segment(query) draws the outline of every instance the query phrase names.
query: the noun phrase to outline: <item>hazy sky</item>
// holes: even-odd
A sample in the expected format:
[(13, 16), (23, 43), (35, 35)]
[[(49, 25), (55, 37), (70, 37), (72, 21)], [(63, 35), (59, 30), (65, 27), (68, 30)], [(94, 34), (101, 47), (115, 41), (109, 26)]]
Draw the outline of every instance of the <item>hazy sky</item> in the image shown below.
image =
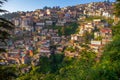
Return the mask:
[[(40, 9), (44, 7), (45, 6), (53, 7), (54, 6), (58, 6), (62, 7), (75, 5), (85, 3), (94, 2), (105, 1), (103, 0), (7, 0), (9, 1), (5, 3), (2, 8), (7, 10), (11, 12), (20, 11), (32, 11), (36, 9)], [(114, 1), (116, 0), (109, 0), (113, 2)]]

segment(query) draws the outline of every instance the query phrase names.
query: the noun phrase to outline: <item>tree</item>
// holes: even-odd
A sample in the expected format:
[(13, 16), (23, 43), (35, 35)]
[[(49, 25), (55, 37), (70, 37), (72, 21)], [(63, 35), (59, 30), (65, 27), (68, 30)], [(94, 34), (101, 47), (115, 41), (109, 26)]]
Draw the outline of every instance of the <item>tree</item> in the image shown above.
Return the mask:
[[(14, 24), (9, 21), (5, 19), (0, 17), (0, 52), (4, 52), (5, 50), (4, 46), (7, 46), (7, 42), (11, 35), (11, 32), (14, 28)], [(0, 74), (1, 72), (0, 79), (1, 80), (12, 80), (14, 76), (15, 77), (16, 77), (15, 73), (12, 71), (14, 71), (10, 66), (10, 68), (3, 66), (1, 66), (0, 69)], [(3, 3), (7, 1), (8, 0), (0, 0), (0, 8), (2, 7)], [(1, 13), (8, 12), (6, 10), (0, 9), (0, 14)]]
[[(10, 38), (11, 32), (14, 28), (14, 24), (7, 20), (3, 18), (0, 18), (0, 52), (6, 51), (5, 50), (4, 46), (8, 45), (7, 44), (7, 40)], [(6, 0), (0, 0), (0, 8), (1, 8), (4, 2), (8, 1)], [(0, 12), (0, 13), (7, 12), (6, 10), (0, 9)]]
[[(5, 1), (8, 1), (6, 0), (0, 0), (0, 8), (2, 6)], [(0, 9), (0, 12), (6, 12), (6, 10)]]
[(17, 76), (17, 69), (14, 67), (2, 66), (0, 66), (0, 74), (1, 72), (0, 76), (0, 80), (14, 80)]

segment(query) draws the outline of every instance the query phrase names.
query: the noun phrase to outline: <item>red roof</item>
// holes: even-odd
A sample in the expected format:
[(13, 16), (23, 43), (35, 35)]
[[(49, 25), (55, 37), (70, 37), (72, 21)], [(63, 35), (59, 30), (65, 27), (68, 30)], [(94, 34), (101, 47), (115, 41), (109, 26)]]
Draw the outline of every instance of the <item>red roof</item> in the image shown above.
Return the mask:
[(111, 32), (113, 31), (109, 28), (104, 28), (100, 30), (102, 31), (100, 32), (105, 33)]

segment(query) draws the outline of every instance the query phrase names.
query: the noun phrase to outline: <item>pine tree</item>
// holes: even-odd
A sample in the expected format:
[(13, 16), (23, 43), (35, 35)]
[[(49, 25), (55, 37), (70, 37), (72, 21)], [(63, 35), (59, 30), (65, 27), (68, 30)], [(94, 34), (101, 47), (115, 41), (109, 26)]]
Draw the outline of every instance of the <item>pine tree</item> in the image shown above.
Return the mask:
[[(7, 44), (7, 40), (10, 38), (11, 32), (14, 28), (14, 24), (7, 20), (3, 18), (0, 18), (0, 52), (6, 51), (4, 50), (6, 49), (2, 46), (6, 46)], [(4, 2), (8, 1), (6, 0), (0, 0), (0, 13), (3, 13), (8, 11), (1, 9), (2, 6)]]

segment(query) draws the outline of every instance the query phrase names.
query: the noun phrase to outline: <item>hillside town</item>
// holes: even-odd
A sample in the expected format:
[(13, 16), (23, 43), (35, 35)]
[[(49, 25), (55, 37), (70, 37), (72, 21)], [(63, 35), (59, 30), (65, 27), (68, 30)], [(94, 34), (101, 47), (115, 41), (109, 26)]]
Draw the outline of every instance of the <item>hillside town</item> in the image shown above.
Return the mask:
[[(13, 34), (12, 38), (8, 41), (7, 40), (8, 45), (3, 47), (8, 51), (2, 53), (0, 57), (0, 65), (4, 65), (19, 64), (17, 65), (24, 64), (31, 64), (35, 66), (39, 65), (39, 58), (42, 56), (47, 56), (48, 58), (53, 54), (63, 54), (63, 52), (65, 56), (72, 57), (80, 57), (80, 52), (81, 52), (86, 49), (94, 52), (97, 53), (97, 60), (102, 54), (102, 52), (105, 45), (111, 41), (112, 41), (112, 31), (111, 26), (116, 24), (119, 19), (120, 18), (116, 18), (112, 11), (114, 3), (108, 2), (110, 1), (107, 1), (103, 2), (95, 2), (86, 4), (82, 4), (74, 6), (70, 6), (62, 8), (58, 6), (52, 8), (48, 7), (44, 7), (43, 9), (38, 9), (34, 11), (28, 12), (19, 12), (17, 13), (21, 16), (20, 17), (16, 17), (9, 20), (15, 24), (15, 30), (11, 33)], [(59, 34), (60, 32), (58, 28), (61, 27), (60, 29), (64, 28), (75, 22), (78, 25), (75, 33), (70, 35), (64, 35), (62, 32), (62, 35)], [(113, 21), (111, 22), (107, 21), (109, 20)], [(1, 48), (4, 45), (0, 45)]]

